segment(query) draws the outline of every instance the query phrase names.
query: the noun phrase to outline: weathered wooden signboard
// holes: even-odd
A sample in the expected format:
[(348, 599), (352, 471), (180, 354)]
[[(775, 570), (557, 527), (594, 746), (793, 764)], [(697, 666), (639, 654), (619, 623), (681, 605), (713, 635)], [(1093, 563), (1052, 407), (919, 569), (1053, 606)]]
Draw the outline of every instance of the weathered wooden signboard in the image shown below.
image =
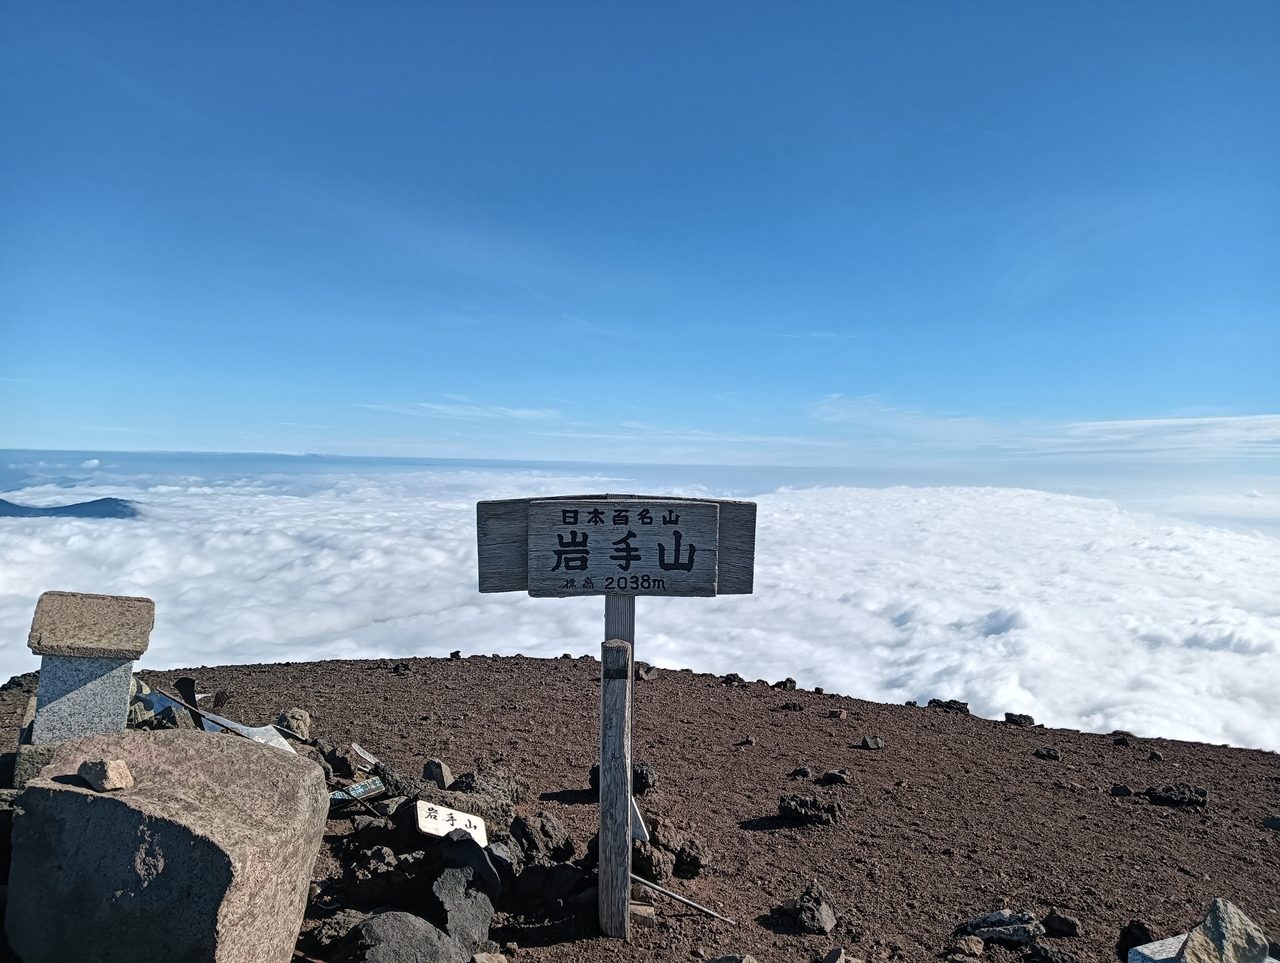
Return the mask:
[(607, 494), (478, 502), (476, 511), (480, 592), (526, 591), (533, 597), (605, 596), (605, 637), (601, 658), (600, 793), (598, 848), (599, 920), (604, 934), (628, 940), (630, 933), (631, 839), (644, 831), (631, 791), (631, 721), (635, 603), (636, 596), (710, 596), (753, 592), (756, 505), (745, 501)]
[(582, 595), (705, 596), (752, 593), (756, 504), (744, 501), (605, 494), (542, 499), (521, 499), (478, 502), (477, 511), (480, 592), (526, 591), (537, 597), (566, 597)]

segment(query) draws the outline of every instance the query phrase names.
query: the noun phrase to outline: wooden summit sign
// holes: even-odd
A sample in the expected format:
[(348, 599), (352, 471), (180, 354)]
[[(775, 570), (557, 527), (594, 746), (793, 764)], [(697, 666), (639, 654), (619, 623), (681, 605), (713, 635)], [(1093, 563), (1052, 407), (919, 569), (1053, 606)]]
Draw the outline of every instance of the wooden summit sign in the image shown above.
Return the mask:
[(534, 597), (568, 597), (584, 595), (708, 596), (752, 593), (756, 506), (753, 502), (609, 494), (478, 502), (477, 511), (480, 592), (528, 591)]
[(710, 596), (753, 592), (756, 504), (743, 501), (607, 494), (478, 502), (476, 511), (480, 592), (526, 591), (533, 597), (605, 596), (605, 628), (601, 659), (600, 795), (598, 849), (598, 897), (600, 928), (606, 936), (630, 939), (630, 911), (632, 817), (635, 810), (631, 789), (633, 655), (636, 596)]

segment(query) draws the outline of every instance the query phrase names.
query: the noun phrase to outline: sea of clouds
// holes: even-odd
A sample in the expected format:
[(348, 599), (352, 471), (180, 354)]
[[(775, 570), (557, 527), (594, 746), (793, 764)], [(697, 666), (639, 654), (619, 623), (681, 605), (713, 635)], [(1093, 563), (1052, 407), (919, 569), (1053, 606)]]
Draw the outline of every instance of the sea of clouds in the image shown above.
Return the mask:
[[(664, 666), (797, 682), (877, 701), (958, 697), (985, 717), (1027, 711), (1046, 724), (1280, 749), (1280, 539), (1266, 530), (1229, 529), (1086, 497), (1021, 488), (973, 487), (776, 487), (758, 493), (682, 484), (678, 490), (641, 479), (649, 494), (751, 494), (759, 504), (755, 594), (707, 599), (641, 598), (637, 604), (637, 658)], [(378, 469), (358, 464), (238, 467), (234, 462), (124, 465), (105, 457), (77, 462), (73, 471), (10, 471), (5, 498), (25, 504), (59, 504), (108, 495), (136, 500), (142, 515), (132, 520), (0, 518), (0, 678), (39, 667), (24, 644), (37, 596), (50, 589), (148, 596), (156, 600), (156, 626), (142, 666), (165, 667), (350, 658), (445, 655), (449, 652), (543, 655), (598, 653), (603, 621), (602, 599), (533, 599), (519, 593), (480, 595), (476, 588), (475, 501), (488, 498), (637, 490), (637, 480), (608, 471), (449, 466)], [(1277, 506), (1253, 493), (1241, 502), (1261, 518)], [(1237, 510), (1220, 502), (1182, 514), (1197, 517)]]

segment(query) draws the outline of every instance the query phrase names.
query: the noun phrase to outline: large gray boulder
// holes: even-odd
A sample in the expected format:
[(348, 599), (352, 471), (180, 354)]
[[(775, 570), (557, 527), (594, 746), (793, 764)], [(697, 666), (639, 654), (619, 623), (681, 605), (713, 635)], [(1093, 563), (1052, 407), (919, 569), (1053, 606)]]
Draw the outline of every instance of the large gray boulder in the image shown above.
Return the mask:
[[(321, 768), (304, 758), (234, 736), (179, 730), (129, 731), (91, 736), (62, 744), (43, 771), (17, 799), (6, 926), (9, 943), (24, 963), (134, 963), (141, 959), (183, 960), (192, 963), (285, 963), (290, 959), (304, 913), (309, 883), (325, 825), (329, 801)], [(83, 762), (103, 759), (124, 760), (134, 779), (133, 787), (97, 794), (75, 774)]]

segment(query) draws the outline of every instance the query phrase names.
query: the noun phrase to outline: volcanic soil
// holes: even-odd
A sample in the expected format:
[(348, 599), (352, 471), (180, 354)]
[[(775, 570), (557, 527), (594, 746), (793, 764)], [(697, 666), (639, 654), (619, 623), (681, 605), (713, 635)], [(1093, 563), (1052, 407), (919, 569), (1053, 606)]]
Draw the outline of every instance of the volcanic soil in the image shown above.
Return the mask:
[[(774, 688), (764, 680), (734, 687), (711, 675), (665, 669), (635, 685), (634, 757), (655, 767), (659, 784), (638, 800), (647, 818), (666, 817), (697, 832), (707, 845), (707, 866), (695, 880), (669, 879), (668, 887), (737, 921), (730, 926), (658, 896), (656, 927), (635, 927), (631, 945), (582, 933), (494, 932), (495, 940), (520, 944), (515, 961), (684, 961), (748, 952), (764, 963), (817, 960), (835, 945), (864, 960), (939, 960), (957, 924), (1002, 906), (1043, 916), (1052, 906), (1080, 921), (1081, 936), (1049, 941), (1092, 961), (1114, 961), (1118, 932), (1133, 918), (1147, 921), (1158, 937), (1182, 932), (1198, 922), (1213, 897), (1228, 897), (1277, 940), (1280, 932), (1280, 834), (1262, 822), (1280, 815), (1280, 757), (1274, 753), (1168, 740), (1013, 725), (944, 709), (877, 704), (832, 693)], [(394, 768), (417, 776), (428, 757), (441, 757), (457, 775), (482, 760), (498, 763), (530, 782), (533, 791), (518, 812), (547, 811), (563, 821), (583, 855), (598, 814), (587, 774), (597, 755), (600, 662), (592, 657), (550, 659), (474, 656), (458, 659), (396, 659), (215, 667), (140, 673), (149, 683), (168, 688), (181, 674), (195, 677), (201, 692), (227, 691), (223, 714), (249, 724), (268, 724), (286, 707), (301, 706), (313, 716), (312, 734), (335, 743), (357, 742)], [(839, 922), (830, 937), (799, 934), (771, 910), (817, 878), (832, 896)], [(778, 817), (779, 796), (794, 793), (840, 802), (844, 816), (834, 825), (796, 826)], [(1112, 787), (1123, 783), (1136, 792), (1181, 782), (1209, 790), (1205, 808), (1159, 807), (1140, 795), (1114, 797)], [(0, 720), (20, 718), (28, 685), (0, 691)], [(847, 767), (850, 784), (825, 786), (789, 776), (803, 766), (815, 774)], [(983, 958), (997, 962), (1021, 958), (1015, 951), (989, 946)], [(318, 877), (338, 871), (327, 850), (317, 864)], [(883, 736), (883, 750), (857, 749), (863, 736)], [(1045, 747), (1059, 750), (1059, 761), (1035, 756)], [(335, 840), (345, 827), (333, 819), (329, 831)]]

